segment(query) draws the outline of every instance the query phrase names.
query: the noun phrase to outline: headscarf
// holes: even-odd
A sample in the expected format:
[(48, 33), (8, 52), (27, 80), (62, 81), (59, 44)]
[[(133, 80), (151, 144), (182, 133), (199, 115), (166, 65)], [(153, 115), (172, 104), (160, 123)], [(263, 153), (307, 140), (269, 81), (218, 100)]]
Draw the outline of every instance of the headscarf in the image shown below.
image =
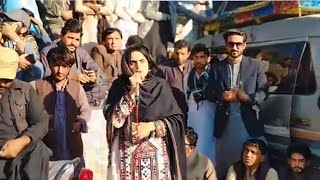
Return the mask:
[[(169, 155), (170, 159), (170, 163), (175, 174), (178, 172), (179, 174), (184, 176), (185, 172), (185, 164), (184, 133), (183, 115), (173, 95), (169, 84), (165, 80), (152, 75), (151, 71), (146, 78), (146, 79), (140, 87), (139, 119), (139, 122), (152, 122), (162, 120), (168, 129), (165, 139), (167, 146), (170, 151)], [(130, 140), (131, 134), (131, 120), (130, 115), (126, 120), (122, 128), (115, 129), (112, 124), (112, 115), (114, 107), (120, 100), (122, 96), (129, 92), (130, 88), (130, 82), (129, 77), (133, 74), (129, 68), (129, 64), (131, 57), (131, 53), (134, 51), (139, 51), (146, 57), (149, 63), (149, 69), (150, 71), (156, 68), (152, 62), (153, 62), (147, 48), (142, 45), (131, 45), (125, 52), (122, 61), (122, 70), (123, 74), (117, 79), (112, 84), (106, 104), (105, 113), (104, 112), (107, 122), (107, 137), (109, 145), (112, 145), (115, 135), (117, 131), (124, 131), (125, 136)]]

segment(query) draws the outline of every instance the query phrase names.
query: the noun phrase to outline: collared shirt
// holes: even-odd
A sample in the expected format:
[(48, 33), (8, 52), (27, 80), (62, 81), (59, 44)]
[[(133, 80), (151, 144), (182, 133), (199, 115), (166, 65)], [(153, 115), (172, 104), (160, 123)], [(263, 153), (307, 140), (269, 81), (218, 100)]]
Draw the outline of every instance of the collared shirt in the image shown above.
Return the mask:
[(233, 74), (232, 83), (232, 87), (240, 86), (238, 84), (238, 82), (237, 84), (239, 74), (241, 61), (238, 62), (234, 64), (233, 65)]

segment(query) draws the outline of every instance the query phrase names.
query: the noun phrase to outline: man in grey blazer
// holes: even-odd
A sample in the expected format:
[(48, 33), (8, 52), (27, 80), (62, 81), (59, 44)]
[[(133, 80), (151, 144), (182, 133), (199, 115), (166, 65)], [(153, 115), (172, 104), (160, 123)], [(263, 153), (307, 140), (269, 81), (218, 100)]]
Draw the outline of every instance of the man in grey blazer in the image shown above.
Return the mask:
[(243, 32), (237, 29), (232, 29), (225, 32), (224, 35), (228, 57), (221, 61), (217, 61), (210, 70), (207, 91), (206, 93), (208, 100), (216, 103), (215, 128), (214, 134), (217, 138), (216, 145), (216, 163), (217, 173), (219, 177), (225, 177), (228, 167), (240, 159), (243, 143), (250, 138), (263, 138), (264, 132), (264, 123), (258, 120), (258, 115), (259, 105), (266, 97), (267, 83), (266, 76), (261, 64), (258, 60), (244, 56), (243, 53), (246, 47), (246, 43), (247, 35)]

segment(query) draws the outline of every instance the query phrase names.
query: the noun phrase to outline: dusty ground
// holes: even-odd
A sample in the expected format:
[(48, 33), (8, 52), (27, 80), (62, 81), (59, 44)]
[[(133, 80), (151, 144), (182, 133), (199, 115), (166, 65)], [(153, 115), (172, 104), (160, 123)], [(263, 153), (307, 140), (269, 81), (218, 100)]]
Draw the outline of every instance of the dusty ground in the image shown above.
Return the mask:
[(86, 134), (82, 134), (82, 136), (84, 144), (84, 156), (86, 165), (86, 169), (87, 168), (93, 171), (94, 176), (94, 180), (106, 180), (107, 171), (108, 155), (108, 148), (106, 138), (106, 122), (103, 115), (102, 110), (103, 109), (92, 109), (91, 115), (91, 119), (88, 123), (88, 133)]

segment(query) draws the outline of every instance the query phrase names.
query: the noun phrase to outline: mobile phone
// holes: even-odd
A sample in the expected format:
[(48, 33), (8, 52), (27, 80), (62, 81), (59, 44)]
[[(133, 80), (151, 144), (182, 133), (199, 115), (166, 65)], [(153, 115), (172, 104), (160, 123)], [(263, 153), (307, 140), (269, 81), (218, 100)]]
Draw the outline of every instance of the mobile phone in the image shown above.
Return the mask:
[(31, 63), (31, 64), (35, 64), (36, 62), (33, 54), (30, 54), (26, 56), (25, 59)]

